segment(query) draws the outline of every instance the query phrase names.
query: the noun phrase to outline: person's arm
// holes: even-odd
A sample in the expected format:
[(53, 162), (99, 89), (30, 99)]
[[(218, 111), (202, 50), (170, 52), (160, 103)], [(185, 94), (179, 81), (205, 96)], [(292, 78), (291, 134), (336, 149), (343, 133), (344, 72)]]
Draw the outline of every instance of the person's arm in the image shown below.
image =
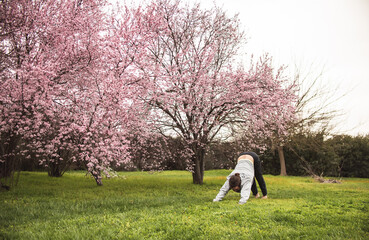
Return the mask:
[(241, 187), (241, 198), (239, 202), (240, 205), (245, 204), (249, 198), (250, 196), (250, 192), (252, 184), (253, 178), (246, 178), (243, 182), (243, 184), (241, 181), (242, 186)]
[(229, 184), (229, 180), (227, 179), (223, 186), (221, 188), (215, 199), (213, 199), (213, 202), (217, 202), (222, 200), (226, 195), (229, 192), (230, 188)]

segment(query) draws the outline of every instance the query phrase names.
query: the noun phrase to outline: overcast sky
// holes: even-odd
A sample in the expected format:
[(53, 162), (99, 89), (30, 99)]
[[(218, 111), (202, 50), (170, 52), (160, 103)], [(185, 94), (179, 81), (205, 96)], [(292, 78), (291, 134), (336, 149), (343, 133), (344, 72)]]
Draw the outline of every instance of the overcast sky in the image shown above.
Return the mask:
[[(356, 135), (361, 134), (369, 134), (369, 0), (181, 0), (185, 2), (199, 2), (203, 8), (210, 8), (216, 4), (231, 15), (238, 13), (243, 27), (248, 37), (248, 42), (244, 49), (248, 56), (252, 54), (258, 56), (268, 52), (273, 57), (275, 66), (284, 65), (289, 66), (290, 75), (294, 76), (295, 66), (299, 68), (303, 76), (309, 76), (313, 78), (323, 71), (323, 75), (319, 78), (323, 85), (328, 86), (338, 98), (331, 107), (341, 112), (344, 115), (336, 120), (335, 129), (337, 133)], [(126, 0), (130, 2), (142, 2), (142, 0)]]
[(249, 39), (246, 48), (246, 52), (258, 55), (268, 52), (274, 57), (276, 66), (282, 64), (293, 66), (298, 65), (304, 74), (316, 75), (323, 70), (322, 82), (333, 89), (338, 88), (336, 96), (346, 95), (335, 102), (334, 108), (341, 110), (345, 115), (339, 119), (336, 130), (341, 133), (352, 134), (369, 134), (369, 0), (214, 0), (201, 0), (200, 5), (206, 8), (211, 7), (214, 1), (231, 15), (238, 13), (243, 26)]

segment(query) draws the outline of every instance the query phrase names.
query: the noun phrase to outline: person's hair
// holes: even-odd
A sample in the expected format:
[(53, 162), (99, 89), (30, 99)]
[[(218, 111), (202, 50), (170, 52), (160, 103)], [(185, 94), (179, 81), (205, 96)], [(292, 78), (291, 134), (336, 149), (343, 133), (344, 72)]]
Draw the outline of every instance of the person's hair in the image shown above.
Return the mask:
[(241, 174), (237, 173), (236, 174), (231, 176), (229, 180), (230, 189), (234, 188), (234, 187), (242, 185), (241, 184), (241, 180), (240, 175)]

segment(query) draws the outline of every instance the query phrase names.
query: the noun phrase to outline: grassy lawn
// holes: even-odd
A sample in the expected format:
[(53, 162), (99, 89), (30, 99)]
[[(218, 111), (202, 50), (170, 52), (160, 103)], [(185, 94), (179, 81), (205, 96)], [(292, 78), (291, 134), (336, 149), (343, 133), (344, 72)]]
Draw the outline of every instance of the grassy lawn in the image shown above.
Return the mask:
[(352, 239), (369, 239), (369, 179), (343, 179), (343, 184), (321, 184), (308, 177), (285, 177), (265, 175), (269, 199), (264, 200), (251, 198), (245, 205), (238, 205), (239, 193), (230, 192), (222, 202), (216, 203), (212, 202), (230, 171), (224, 170), (214, 170), (205, 172), (205, 183), (200, 186), (192, 184), (192, 175), (184, 171), (168, 171), (151, 174), (144, 172), (119, 172), (117, 178), (103, 179), (104, 187), (98, 187), (93, 180), (83, 172), (68, 172), (61, 178), (48, 178), (47, 173), (33, 172), (22, 172), (17, 186), (10, 191), (0, 191), (0, 239), (180, 239)]

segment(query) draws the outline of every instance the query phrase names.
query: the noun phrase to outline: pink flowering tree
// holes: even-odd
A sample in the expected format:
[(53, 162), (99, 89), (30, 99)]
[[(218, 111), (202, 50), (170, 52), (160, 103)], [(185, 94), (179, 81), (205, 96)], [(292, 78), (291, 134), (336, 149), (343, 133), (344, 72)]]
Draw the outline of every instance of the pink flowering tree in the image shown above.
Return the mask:
[[(102, 14), (103, 1), (63, 0), (59, 1), (16, 0), (1, 2), (1, 58), (0, 81), (1, 146), (0, 163), (2, 167), (11, 165), (18, 159), (37, 157), (41, 163), (51, 168), (50, 175), (61, 176), (68, 164), (74, 161), (82, 161), (100, 186), (102, 174), (107, 174), (111, 165), (129, 161), (128, 143), (125, 138), (127, 123), (134, 114), (131, 108), (132, 103), (130, 91), (133, 92), (130, 64), (132, 62), (130, 53), (122, 53), (118, 57), (113, 55), (117, 45), (110, 42), (115, 36), (109, 19)], [(123, 32), (120, 36), (123, 40), (130, 34)], [(4, 171), (3, 178), (10, 174)]]
[(150, 109), (150, 120), (163, 135), (170, 136), (176, 136), (181, 138), (185, 144), (182, 154), (186, 155), (188, 160), (187, 167), (193, 174), (193, 183), (198, 184), (203, 184), (204, 168), (204, 158), (207, 146), (215, 139), (226, 136), (233, 130), (237, 129), (235, 124), (244, 124), (237, 130), (248, 131), (258, 136), (269, 137), (276, 127), (282, 132), (284, 124), (293, 116), (294, 91), (282, 73), (282, 69), (273, 70), (271, 58), (265, 55), (258, 61), (250, 64), (249, 68), (235, 67), (235, 58), (244, 41), (244, 34), (240, 29), (238, 17), (229, 17), (219, 7), (208, 10), (202, 10), (198, 4), (191, 7), (182, 5), (180, 1), (161, 0), (152, 2), (147, 8), (147, 12), (152, 14), (161, 21), (155, 25), (147, 25), (147, 32), (151, 32), (151, 36), (146, 43), (147, 56), (137, 62), (146, 77), (148, 94), (142, 94), (142, 98)]

